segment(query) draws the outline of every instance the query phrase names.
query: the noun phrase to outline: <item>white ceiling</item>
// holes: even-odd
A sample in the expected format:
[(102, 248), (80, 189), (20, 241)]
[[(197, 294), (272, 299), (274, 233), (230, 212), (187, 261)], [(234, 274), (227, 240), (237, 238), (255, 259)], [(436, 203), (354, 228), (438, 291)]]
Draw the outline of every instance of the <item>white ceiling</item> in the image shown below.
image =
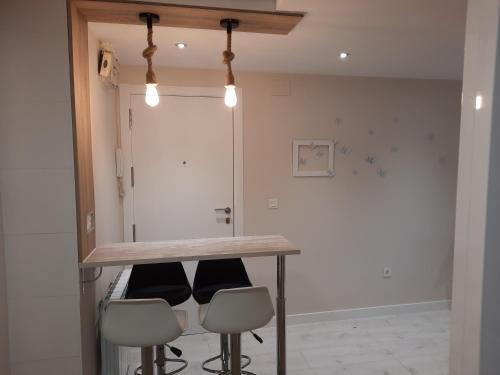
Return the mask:
[[(291, 33), (287, 36), (243, 33), (234, 32), (233, 47), (236, 57), (233, 64), (235, 70), (319, 74), (420, 78), (461, 79), (462, 73), (465, 26), (466, 0), (277, 0), (277, 10), (304, 11), (308, 13)], [(153, 64), (174, 67), (222, 69), (221, 55), (225, 47), (225, 32), (219, 31), (155, 27), (154, 40), (158, 47)], [(90, 24), (90, 31), (103, 41), (112, 43), (122, 65), (127, 64), (138, 65), (146, 63), (141, 54), (146, 45), (146, 27), (112, 24)], [(352, 55), (346, 62), (338, 59), (338, 52), (347, 50)], [(173, 44), (179, 41), (187, 42), (189, 47), (184, 50), (177, 49)], [(262, 0), (253, 0), (261, 5)], [(205, 6), (211, 1), (204, 1)]]

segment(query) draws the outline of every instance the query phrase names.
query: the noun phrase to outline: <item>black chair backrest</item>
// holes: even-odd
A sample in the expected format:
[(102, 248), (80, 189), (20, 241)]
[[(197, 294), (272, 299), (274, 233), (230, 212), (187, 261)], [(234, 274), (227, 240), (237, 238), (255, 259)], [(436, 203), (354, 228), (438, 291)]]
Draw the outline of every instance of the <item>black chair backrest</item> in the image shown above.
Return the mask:
[(146, 264), (142, 265), (134, 265), (129, 281), (129, 289), (134, 289), (147, 287), (155, 285), (160, 285), (164, 284), (171, 285), (185, 285), (190, 286), (184, 269), (182, 263), (178, 262), (174, 262), (172, 263)]
[(197, 268), (193, 285), (193, 289), (196, 289), (215, 284), (238, 284), (251, 285), (249, 278), (244, 265), (240, 258), (235, 258), (233, 259), (207, 260), (199, 261)]

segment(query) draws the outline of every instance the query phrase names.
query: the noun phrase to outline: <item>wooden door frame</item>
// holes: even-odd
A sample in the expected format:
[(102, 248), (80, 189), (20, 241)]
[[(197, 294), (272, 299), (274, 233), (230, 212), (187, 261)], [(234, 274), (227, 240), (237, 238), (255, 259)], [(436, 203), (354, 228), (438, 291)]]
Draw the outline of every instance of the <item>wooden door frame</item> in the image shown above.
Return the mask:
[[(123, 171), (125, 196), (123, 200), (124, 222), (124, 227), (125, 241), (128, 242), (132, 241), (130, 229), (133, 223), (131, 211), (133, 203), (132, 199), (131, 174), (130, 166), (132, 165), (131, 156), (131, 151), (128, 146), (131, 144), (129, 127), (129, 110), (131, 106), (130, 99), (131, 95), (145, 95), (145, 85), (123, 84), (119, 86), (120, 108), (120, 132), (124, 170)], [(234, 130), (233, 137), (234, 152), (233, 183), (234, 204), (233, 208), (234, 232), (236, 236), (243, 235), (244, 208), (243, 194), (244, 192), (243, 181), (244, 176), (243, 171), (243, 100), (242, 90), (238, 88), (238, 94), (239, 104), (232, 109)], [(185, 96), (192, 97), (207, 97), (218, 98), (222, 101), (224, 97), (224, 89), (212, 87), (191, 87), (169, 86), (158, 86), (159, 95)]]

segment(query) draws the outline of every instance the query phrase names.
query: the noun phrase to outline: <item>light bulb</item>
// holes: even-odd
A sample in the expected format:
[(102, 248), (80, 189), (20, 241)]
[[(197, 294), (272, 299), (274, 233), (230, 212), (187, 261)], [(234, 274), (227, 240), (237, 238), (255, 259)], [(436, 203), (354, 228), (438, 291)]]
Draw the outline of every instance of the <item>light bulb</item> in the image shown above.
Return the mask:
[(159, 102), (159, 96), (156, 88), (157, 84), (153, 83), (149, 83), (151, 84), (146, 84), (146, 89), (145, 100), (146, 104), (152, 107), (158, 106)]
[(224, 101), (226, 106), (230, 108), (235, 107), (237, 103), (237, 100), (236, 89), (235, 85), (228, 85), (224, 87), (226, 88)]

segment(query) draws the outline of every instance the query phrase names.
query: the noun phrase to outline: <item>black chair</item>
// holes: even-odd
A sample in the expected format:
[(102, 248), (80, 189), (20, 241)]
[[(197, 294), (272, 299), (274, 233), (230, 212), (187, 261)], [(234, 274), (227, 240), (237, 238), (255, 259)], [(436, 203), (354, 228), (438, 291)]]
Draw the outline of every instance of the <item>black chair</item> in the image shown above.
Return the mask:
[(237, 258), (235, 259), (207, 260), (199, 261), (196, 272), (193, 285), (193, 297), (199, 305), (209, 303), (215, 293), (222, 289), (231, 289), (245, 287), (251, 287), (252, 285), (250, 281), (244, 265), (241, 259)]
[[(234, 259), (208, 260), (199, 261), (196, 272), (193, 285), (193, 298), (201, 305), (209, 303), (216, 292), (223, 289), (231, 289), (248, 287), (252, 286), (244, 265), (240, 258)], [(221, 333), (220, 338), (221, 354), (208, 359), (202, 363), (202, 369), (208, 372), (223, 375), (230, 374), (229, 357), (229, 335)], [(216, 360), (221, 360), (221, 369), (210, 369), (207, 364)], [(247, 355), (240, 356), (246, 361), (242, 363), (242, 369), (246, 367), (250, 364), (251, 360)], [(262, 342), (260, 338), (252, 332), (258, 341)]]
[[(126, 293), (126, 299), (162, 299), (168, 302), (171, 307), (178, 305), (188, 300), (193, 292), (181, 262), (174, 263), (167, 263), (140, 265), (133, 266)], [(174, 346), (167, 345), (156, 346), (156, 357), (157, 373), (161, 375), (166, 374), (172, 375), (181, 371), (187, 367), (187, 361), (180, 359), (175, 359), (167, 358), (165, 354), (165, 346), (166, 346), (178, 357), (182, 357), (182, 351)], [(183, 363), (183, 366), (174, 371), (166, 373), (165, 368), (166, 362), (178, 362)], [(136, 374), (140, 373), (137, 368)]]
[(191, 296), (192, 290), (181, 262), (175, 262), (173, 263), (168, 263), (137, 265), (133, 266), (130, 278), (128, 283), (126, 295), (126, 299), (136, 299), (159, 298), (166, 300), (172, 307), (180, 304), (188, 300)]

